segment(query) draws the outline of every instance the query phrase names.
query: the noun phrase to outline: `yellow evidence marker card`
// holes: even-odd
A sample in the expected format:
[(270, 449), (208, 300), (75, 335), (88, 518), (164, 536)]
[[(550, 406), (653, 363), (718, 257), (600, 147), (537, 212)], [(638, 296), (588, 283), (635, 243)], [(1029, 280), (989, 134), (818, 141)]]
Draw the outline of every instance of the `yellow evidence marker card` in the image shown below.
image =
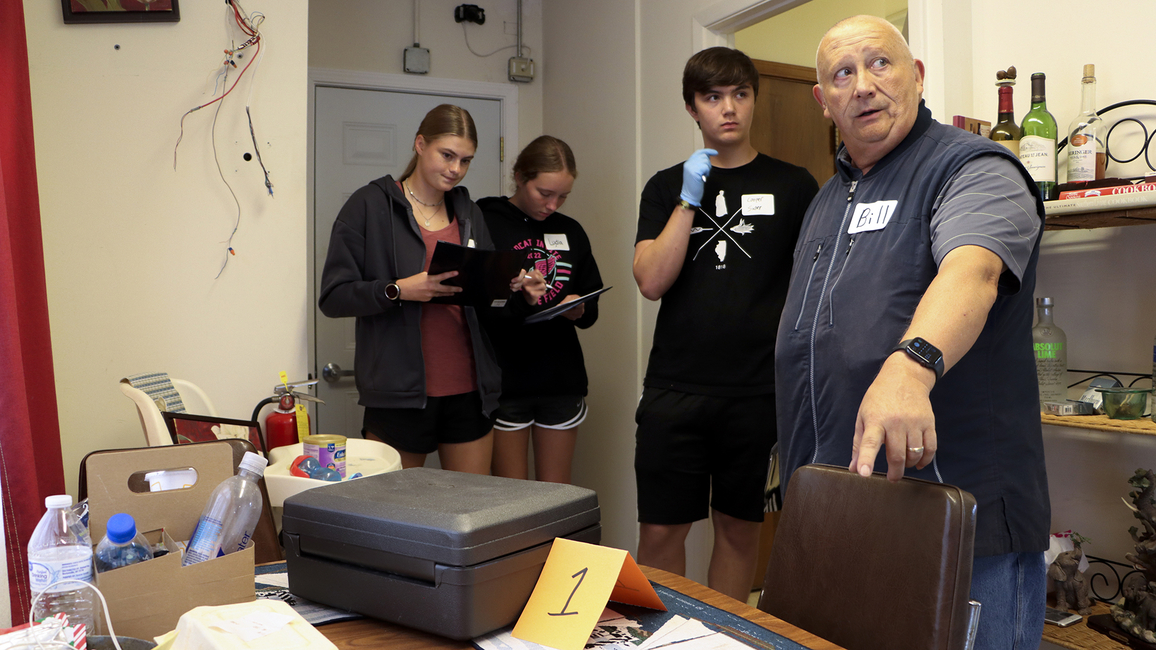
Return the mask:
[(666, 611), (656, 592), (627, 551), (558, 538), (554, 542), (542, 572), (526, 606), (513, 631), (513, 637), (562, 650), (582, 650), (609, 600)]

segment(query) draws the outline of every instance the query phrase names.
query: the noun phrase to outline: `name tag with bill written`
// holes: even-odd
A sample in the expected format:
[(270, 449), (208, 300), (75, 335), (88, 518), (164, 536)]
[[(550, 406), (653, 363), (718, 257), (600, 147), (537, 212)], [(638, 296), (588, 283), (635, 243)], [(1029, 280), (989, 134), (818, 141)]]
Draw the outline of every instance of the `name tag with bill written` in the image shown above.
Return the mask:
[(885, 228), (897, 209), (897, 199), (857, 205), (851, 217), (847, 232), (852, 235), (861, 232), (879, 230)]

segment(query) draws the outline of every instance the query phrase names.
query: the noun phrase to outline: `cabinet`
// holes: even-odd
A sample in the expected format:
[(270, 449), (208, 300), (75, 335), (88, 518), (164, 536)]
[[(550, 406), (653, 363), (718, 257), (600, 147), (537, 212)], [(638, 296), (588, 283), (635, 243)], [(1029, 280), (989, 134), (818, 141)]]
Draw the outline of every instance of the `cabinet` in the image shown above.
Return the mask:
[[(1072, 213), (1046, 217), (1045, 230), (1066, 230), (1151, 224), (1156, 223), (1156, 207), (1144, 207), (1084, 213)], [(1041, 414), (1042, 424), (1074, 428), (1156, 436), (1156, 424), (1151, 419), (1129, 420), (1111, 420), (1106, 415), (1086, 416), (1060, 416)], [(1127, 650), (1128, 646), (1117, 642), (1102, 634), (1088, 628), (1085, 621), (1066, 628), (1045, 625), (1043, 640), (1055, 645), (1076, 650), (1094, 648)], [(1108, 606), (1103, 603), (1094, 603), (1093, 614), (1108, 614)]]

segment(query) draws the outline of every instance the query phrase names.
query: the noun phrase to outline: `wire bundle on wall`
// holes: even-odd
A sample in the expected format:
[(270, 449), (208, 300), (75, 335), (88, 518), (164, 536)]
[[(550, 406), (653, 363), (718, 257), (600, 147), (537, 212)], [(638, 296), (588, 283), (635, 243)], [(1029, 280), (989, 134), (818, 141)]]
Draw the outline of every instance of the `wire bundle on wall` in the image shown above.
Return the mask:
[[(225, 243), (226, 251), (222, 265), (215, 278), (220, 277), (235, 251), (231, 244), (240, 224), (242, 211), (240, 203), (233, 189), (221, 169), (215, 138), (216, 123), (223, 101), (235, 88), (250, 67), (257, 66), (250, 77), (249, 95), (246, 100), (245, 111), (255, 155), (264, 175), (264, 184), (269, 196), (273, 197), (273, 186), (259, 150), (250, 110), (253, 82), (260, 64), (263, 39), (259, 29), (265, 18), (264, 14), (257, 12), (247, 15), (237, 0), (225, 0), (238, 29), (248, 38), (239, 45), (224, 50), (224, 57), (218, 77), (218, 84), (214, 89), (214, 95), (219, 88), (224, 89), (222, 93), (211, 100), (186, 111), (180, 119), (180, 134), (174, 148), (174, 171), (177, 164), (177, 151), (183, 138), (185, 118), (195, 112), (216, 104), (211, 130), (211, 138), (216, 166), (222, 181), (228, 189), (236, 205), (237, 213), (234, 227)], [(243, 51), (253, 48), (253, 54), (230, 85), (229, 78), (231, 72), (238, 69), (237, 59), (243, 58)]]

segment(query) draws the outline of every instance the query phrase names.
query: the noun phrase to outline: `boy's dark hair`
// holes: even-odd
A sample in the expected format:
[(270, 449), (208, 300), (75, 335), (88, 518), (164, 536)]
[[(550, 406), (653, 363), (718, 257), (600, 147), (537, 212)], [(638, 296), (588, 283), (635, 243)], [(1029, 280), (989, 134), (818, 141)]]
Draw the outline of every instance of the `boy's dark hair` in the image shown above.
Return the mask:
[(738, 50), (725, 47), (712, 47), (700, 51), (692, 56), (685, 65), (682, 83), (682, 90), (685, 103), (693, 108), (695, 92), (706, 93), (712, 88), (722, 86), (734, 86), (749, 85), (756, 97), (758, 92), (759, 74), (750, 58), (744, 53)]

